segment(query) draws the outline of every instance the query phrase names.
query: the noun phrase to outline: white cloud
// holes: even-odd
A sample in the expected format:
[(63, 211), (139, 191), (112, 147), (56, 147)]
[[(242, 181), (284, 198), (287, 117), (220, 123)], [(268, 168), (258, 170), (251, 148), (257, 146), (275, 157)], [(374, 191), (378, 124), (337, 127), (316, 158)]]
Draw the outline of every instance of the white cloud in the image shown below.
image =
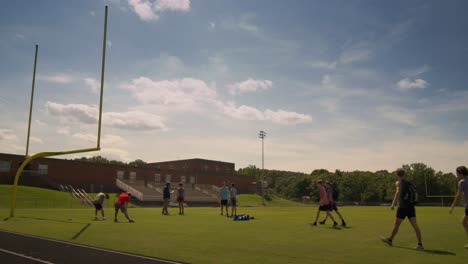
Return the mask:
[(97, 93), (99, 91), (100, 85), (99, 81), (93, 78), (88, 77), (83, 79), (86, 85), (90, 87), (92, 91), (92, 92)]
[(188, 12), (190, 9), (190, 0), (156, 0), (154, 7), (155, 11), (163, 11), (167, 10), (172, 11), (179, 11)]
[(90, 15), (94, 17), (95, 15), (95, 11), (90, 11)]
[(112, 41), (108, 40), (106, 42), (107, 47), (111, 48), (113, 44)]
[(107, 112), (103, 114), (103, 123), (106, 125), (122, 129), (135, 130), (163, 130), (167, 129), (167, 128), (162, 117), (153, 114), (137, 111), (131, 111), (122, 113), (112, 112)]
[[(217, 110), (223, 114), (236, 119), (245, 120), (265, 120), (284, 125), (297, 124), (311, 121), (311, 117), (307, 115), (294, 112), (290, 112), (282, 110), (267, 110), (263, 111), (251, 106), (241, 105), (238, 108), (234, 102), (224, 103), (218, 96), (216, 90), (215, 85), (209, 85), (205, 82), (197, 79), (189, 78), (170, 80), (154, 81), (146, 77), (139, 77), (131, 81), (131, 83), (122, 85), (122, 88), (126, 89), (132, 92), (135, 98), (144, 106), (153, 106), (152, 110), (174, 113), (175, 111), (190, 112), (206, 110), (208, 111)], [(270, 80), (260, 81), (250, 80), (252, 81), (242, 85), (235, 85), (235, 87), (245, 90), (260, 89), (266, 89), (273, 84)]]
[(65, 117), (67, 120), (76, 122), (76, 121), (88, 124), (92, 124), (96, 122), (98, 115), (98, 110), (96, 106), (92, 106), (81, 104), (62, 104), (48, 101), (46, 104), (46, 109), (51, 115)]
[[(103, 124), (105, 125), (122, 129), (137, 130), (157, 130), (166, 129), (163, 118), (159, 116), (139, 111), (119, 112), (103, 112)], [(79, 122), (87, 124), (93, 124), (98, 122), (98, 110), (96, 106), (92, 106), (80, 104), (63, 104), (52, 102), (47, 102), (46, 107), (49, 113), (52, 115), (64, 118), (68, 121), (75, 122)], [(62, 131), (66, 133), (70, 131)]]
[(15, 39), (22, 40), (26, 39), (24, 38), (26, 37), (22, 34), (17, 33), (16, 35), (15, 33)]
[(37, 119), (33, 121), (35, 122), (35, 125), (36, 123), (39, 127), (43, 127), (47, 125), (47, 124)]
[(142, 20), (147, 21), (158, 20), (159, 16), (153, 11), (151, 2), (146, 0), (128, 0), (128, 4), (132, 7), (133, 10)]
[(37, 78), (39, 80), (63, 84), (67, 84), (73, 82), (74, 80), (74, 79), (71, 75), (63, 73), (55, 73), (57, 74), (49, 75), (38, 75)]
[(128, 3), (131, 7), (134, 12), (139, 16), (141, 20), (146, 21), (154, 21), (159, 19), (158, 13), (165, 11), (177, 11), (186, 12), (190, 11), (190, 0), (156, 0), (155, 2), (147, 0), (128, 0)]
[(256, 80), (249, 78), (249, 79), (242, 82), (239, 82), (229, 85), (229, 89), (232, 95), (233, 94), (239, 94), (251, 92), (254, 92), (258, 90), (265, 90), (269, 89), (273, 86), (273, 82), (269, 80)]
[(122, 145), (126, 144), (126, 140), (120, 136), (119, 135), (107, 134), (102, 137), (101, 142), (103, 146), (110, 145)]
[(333, 69), (337, 67), (338, 62), (334, 62), (318, 61), (314, 61), (312, 62), (308, 62), (307, 61), (306, 66), (313, 68), (324, 69)]
[(15, 134), (13, 130), (9, 129), (4, 129), (0, 128), (0, 141), (4, 141), (2, 140), (9, 141), (17, 141), (18, 139), (17, 135)]
[(67, 126), (68, 127), (62, 127), (57, 130), (57, 133), (65, 135), (70, 135), (71, 133), (71, 128)]
[(44, 141), (40, 138), (32, 136), (31, 135), (30, 140), (33, 144), (34, 143), (40, 144), (44, 144)]
[(253, 107), (242, 105), (238, 107), (236, 107), (234, 103), (229, 103), (225, 105), (223, 104), (220, 105), (224, 113), (229, 116), (236, 119), (245, 120), (265, 120), (265, 116), (263, 112)]
[(214, 22), (210, 22), (209, 24), (211, 29), (215, 29), (216, 28), (216, 24)]
[(397, 83), (397, 84), (400, 90), (422, 89), (425, 89), (429, 84), (428, 82), (422, 79), (417, 79), (413, 80), (409, 78), (405, 78), (401, 80)]
[(313, 118), (311, 116), (295, 112), (285, 111), (280, 109), (276, 111), (271, 110), (267, 109), (264, 114), (266, 119), (278, 124), (288, 125), (292, 125), (310, 122)]
[(427, 72), (431, 70), (431, 69), (428, 65), (424, 65), (422, 66), (417, 68), (406, 70), (403, 74), (410, 77), (414, 77), (422, 74)]
[(373, 51), (369, 48), (363, 47), (352, 47), (354, 48), (344, 49), (340, 56), (339, 61), (342, 64), (348, 64), (356, 62), (363, 61), (370, 59), (373, 55)]
[(88, 142), (96, 142), (98, 137), (92, 134), (78, 133), (76, 133), (72, 135), (73, 138)]
[(406, 109), (401, 109), (389, 106), (383, 106), (378, 109), (378, 110), (383, 117), (394, 122), (408, 125), (413, 126), (416, 124), (416, 115), (410, 111)]
[(213, 70), (223, 74), (228, 72), (229, 71), (229, 67), (226, 64), (223, 58), (219, 55), (217, 55), (209, 57), (209, 61), (210, 65), (213, 69)]
[(138, 77), (140, 78), (133, 79), (130, 84), (126, 84), (121, 87), (130, 90), (138, 101), (144, 104), (158, 105), (159, 106), (172, 111), (177, 110), (187, 110), (191, 111), (199, 109), (203, 104), (216, 99), (217, 95), (215, 89), (203, 81), (197, 79), (187, 78), (171, 80), (154, 81), (146, 77)]
[(261, 111), (253, 107), (243, 105), (236, 107), (234, 103), (229, 103), (225, 105), (221, 105), (223, 112), (227, 115), (233, 118), (243, 120), (255, 120), (264, 121), (262, 120), (270, 121), (277, 124), (286, 125), (292, 125), (310, 122), (313, 118), (311, 116), (294, 112), (285, 111), (280, 109), (280, 110), (275, 111), (268, 109), (264, 111)]

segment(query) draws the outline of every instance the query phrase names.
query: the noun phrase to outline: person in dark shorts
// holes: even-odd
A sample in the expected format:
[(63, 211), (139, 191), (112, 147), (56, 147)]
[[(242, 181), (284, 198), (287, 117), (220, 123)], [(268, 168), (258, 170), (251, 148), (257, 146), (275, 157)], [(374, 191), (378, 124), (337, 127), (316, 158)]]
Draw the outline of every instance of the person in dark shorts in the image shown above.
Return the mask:
[(334, 218), (330, 213), (331, 209), (331, 205), (330, 201), (329, 196), (325, 187), (322, 183), (322, 180), (317, 180), (316, 184), (319, 190), (320, 199), (319, 206), (316, 217), (315, 221), (310, 225), (315, 226), (316, 226), (318, 220), (320, 216), (320, 212), (322, 211), (326, 212), (327, 216), (331, 218), (333, 222), (333, 227), (335, 227), (338, 225)]
[(101, 192), (97, 194), (93, 202), (93, 204), (95, 208), (95, 220), (98, 220), (98, 215), (97, 217), (98, 211), (101, 211), (102, 216), (103, 220), (107, 220), (106, 219), (104, 211), (103, 206), (104, 199), (109, 199), (109, 195), (107, 193), (103, 193)]
[[(335, 190), (334, 188), (328, 180), (327, 182), (326, 180), (325, 185), (327, 191), (331, 206), (331, 211), (335, 211), (335, 212), (339, 217), (340, 218), (342, 223), (341, 226), (346, 227), (346, 222), (345, 222), (343, 217), (339, 211), (337, 207), (337, 202), (334, 197), (336, 197)], [(321, 225), (325, 224), (327, 219), (328, 219), (328, 213), (323, 220), (324, 221), (319, 222)]]
[(416, 218), (415, 204), (410, 201), (407, 197), (410, 192), (410, 188), (411, 184), (405, 178), (405, 170), (399, 167), (396, 171), (397, 180), (396, 185), (396, 192), (392, 201), (391, 210), (394, 210), (395, 206), (398, 200), (398, 207), (395, 220), (394, 225), (392, 232), (390, 236), (386, 238), (382, 237), (381, 240), (388, 245), (392, 246), (393, 240), (398, 232), (400, 226), (402, 222), (405, 218), (408, 218), (417, 236), (418, 244), (414, 249), (421, 250), (425, 250), (422, 243), (421, 232), (417, 223)]
[(165, 215), (169, 215), (168, 208), (171, 198), (171, 193), (170, 184), (168, 181), (165, 186), (163, 190), (163, 205), (162, 214)]
[(223, 182), (223, 184), (220, 189), (220, 198), (221, 210), (221, 214), (222, 216), (224, 211), (223, 208), (225, 208), (227, 217), (229, 217), (228, 209), (229, 205), (228, 206), (229, 194), (229, 190), (226, 184), (226, 182)]
[(237, 214), (237, 190), (234, 183), (231, 184), (230, 194), (231, 212), (231, 216), (236, 216)]
[[(459, 180), (458, 185), (458, 190), (450, 209), (450, 214), (454, 213), (453, 212), (454, 208), (459, 200), (460, 196), (462, 196), (462, 192), (464, 195), (464, 205), (465, 213), (463, 218), (462, 219), (461, 223), (464, 228), (467, 235), (468, 235), (468, 170), (465, 166), (461, 166), (456, 169), (456, 173)], [(468, 244), (466, 244), (464, 249), (468, 249)]]
[(130, 223), (133, 223), (134, 221), (130, 219), (127, 212), (128, 204), (132, 195), (131, 194), (131, 193), (122, 192), (119, 196), (115, 203), (115, 213), (114, 222), (118, 223), (118, 221), (117, 217), (119, 209), (121, 211)]
[(177, 200), (179, 207), (179, 215), (184, 215), (184, 207), (185, 195), (185, 191), (181, 182), (177, 190), (178, 196), (177, 195)]

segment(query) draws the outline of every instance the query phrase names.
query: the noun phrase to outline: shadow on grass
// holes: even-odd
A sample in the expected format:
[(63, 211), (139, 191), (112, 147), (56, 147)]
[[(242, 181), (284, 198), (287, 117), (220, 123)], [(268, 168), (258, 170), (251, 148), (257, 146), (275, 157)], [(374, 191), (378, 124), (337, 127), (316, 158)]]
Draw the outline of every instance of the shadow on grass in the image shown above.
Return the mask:
[(456, 253), (450, 252), (451, 251), (435, 250), (428, 249), (422, 250), (418, 250), (414, 248), (408, 247), (398, 246), (394, 246), (392, 247), (403, 249), (417, 251), (422, 253), (426, 253), (438, 255), (447, 255), (456, 256)]
[(83, 232), (84, 234), (84, 232), (91, 224), (89, 223), (87, 224), (78, 232), (72, 237), (72, 240), (74, 240), (78, 238)]
[(90, 224), (89, 223), (77, 222), (72, 221), (72, 219), (64, 220), (52, 219), (36, 217), (20, 216), (19, 216), (16, 218), (30, 219), (34, 220), (47, 221), (61, 222), (66, 223), (86, 224)]

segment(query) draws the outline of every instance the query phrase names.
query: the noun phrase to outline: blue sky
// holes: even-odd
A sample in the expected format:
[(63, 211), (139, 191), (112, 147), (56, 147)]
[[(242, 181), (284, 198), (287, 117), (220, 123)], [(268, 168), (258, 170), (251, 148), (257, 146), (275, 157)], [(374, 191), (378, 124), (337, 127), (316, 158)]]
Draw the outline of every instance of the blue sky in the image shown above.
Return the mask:
[(266, 130), (265, 167), (308, 172), (314, 169), (368, 170), (393, 169), (406, 163), (423, 162), (438, 170), (449, 171), (468, 161), (468, 102), (467, 73), (468, 68), (467, 1), (319, 1), (119, 0), (91, 1), (4, 1), (0, 13), (0, 152), (24, 154), (34, 46), (39, 44), (39, 54), (30, 152), (73, 149), (95, 145), (104, 6), (109, 4), (107, 55), (104, 104), (102, 150), (99, 154), (114, 159), (156, 161), (198, 157), (235, 162), (238, 167), (261, 164), (261, 144), (257, 131)]

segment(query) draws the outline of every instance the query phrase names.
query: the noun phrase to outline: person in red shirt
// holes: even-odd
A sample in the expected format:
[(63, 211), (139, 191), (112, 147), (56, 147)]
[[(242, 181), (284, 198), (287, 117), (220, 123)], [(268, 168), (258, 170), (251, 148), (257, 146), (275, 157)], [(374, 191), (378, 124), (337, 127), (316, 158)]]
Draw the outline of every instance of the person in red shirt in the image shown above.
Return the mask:
[(122, 192), (117, 199), (115, 203), (115, 213), (114, 222), (118, 222), (117, 217), (118, 212), (120, 209), (130, 223), (131, 223), (135, 222), (129, 218), (127, 211), (127, 207), (130, 199), (132, 195), (131, 194), (131, 193)]
[(331, 214), (330, 212), (332, 208), (328, 193), (325, 187), (322, 183), (322, 180), (317, 180), (316, 184), (319, 189), (320, 199), (319, 205), (320, 205), (318, 210), (317, 213), (315, 221), (311, 225), (316, 227), (320, 214), (321, 211), (325, 211), (327, 215), (327, 218), (330, 217), (334, 223), (333, 226), (334, 228), (338, 225), (334, 218)]

